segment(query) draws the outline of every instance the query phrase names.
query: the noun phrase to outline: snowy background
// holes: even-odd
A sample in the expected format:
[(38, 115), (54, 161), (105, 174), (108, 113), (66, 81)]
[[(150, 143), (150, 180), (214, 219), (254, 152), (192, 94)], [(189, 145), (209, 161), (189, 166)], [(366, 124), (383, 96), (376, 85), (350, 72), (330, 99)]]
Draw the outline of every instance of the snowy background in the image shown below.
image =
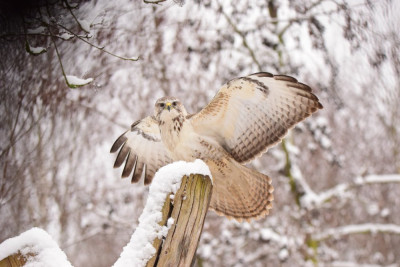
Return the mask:
[(249, 223), (236, 223), (209, 211), (197, 254), (197, 266), (358, 266), (400, 266), (400, 69), (400, 1), (337, 0), (199, 1), (146, 3), (152, 1), (51, 1), (45, 6), (27, 0), (23, 6), (0, 4), (0, 85), (1, 91), (0, 122), (0, 243), (33, 227), (44, 228), (59, 245), (74, 266), (111, 266), (129, 241), (145, 204), (148, 190), (143, 184), (131, 185), (129, 180), (120, 180), (121, 170), (112, 168), (115, 156), (109, 153), (112, 142), (135, 121), (151, 113), (156, 99), (165, 95), (172, 95), (181, 99), (189, 112), (197, 112), (212, 98), (222, 84), (233, 78), (260, 71), (290, 75), (311, 86), (325, 108), (293, 129), (286, 139), (249, 166), (272, 177), (275, 190), (274, 208), (267, 218)]

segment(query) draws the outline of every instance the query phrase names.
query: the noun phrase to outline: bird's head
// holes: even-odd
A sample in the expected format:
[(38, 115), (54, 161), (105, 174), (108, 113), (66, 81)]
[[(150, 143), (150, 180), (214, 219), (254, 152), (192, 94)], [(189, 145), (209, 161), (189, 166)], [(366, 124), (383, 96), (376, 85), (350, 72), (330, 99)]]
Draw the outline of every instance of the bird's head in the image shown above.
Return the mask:
[(177, 98), (173, 97), (162, 97), (156, 101), (154, 112), (154, 116), (155, 116), (157, 120), (166, 120), (169, 118), (171, 119), (181, 115), (185, 117), (187, 114), (187, 112), (183, 105)]

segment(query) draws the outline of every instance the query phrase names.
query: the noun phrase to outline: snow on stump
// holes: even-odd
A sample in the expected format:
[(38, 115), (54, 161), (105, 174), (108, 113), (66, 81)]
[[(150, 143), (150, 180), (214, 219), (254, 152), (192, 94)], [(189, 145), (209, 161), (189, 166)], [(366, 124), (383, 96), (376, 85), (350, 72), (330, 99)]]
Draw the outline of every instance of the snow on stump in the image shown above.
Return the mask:
[(16, 237), (10, 238), (0, 244), (0, 267), (34, 266), (59, 267), (72, 267), (65, 254), (47, 232), (39, 228), (33, 228)]
[(139, 266), (190, 266), (194, 258), (203, 227), (204, 222), (211, 198), (212, 190), (212, 185), (211, 174), (206, 164), (199, 159), (192, 163), (182, 162), (176, 162), (162, 168), (156, 173), (149, 190), (149, 194), (145, 208), (139, 219), (139, 225), (132, 236), (130, 241), (124, 249), (120, 257), (114, 265), (116, 267)]

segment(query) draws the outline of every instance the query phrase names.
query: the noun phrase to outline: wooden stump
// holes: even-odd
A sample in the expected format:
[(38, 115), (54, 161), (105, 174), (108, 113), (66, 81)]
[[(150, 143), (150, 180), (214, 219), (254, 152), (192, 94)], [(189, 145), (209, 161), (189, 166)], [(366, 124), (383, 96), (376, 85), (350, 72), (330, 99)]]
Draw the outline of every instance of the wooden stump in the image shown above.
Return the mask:
[(153, 244), (157, 251), (156, 255), (150, 259), (146, 266), (190, 266), (194, 258), (203, 227), (210, 201), (212, 192), (212, 182), (209, 177), (197, 174), (192, 174), (188, 177), (184, 176), (179, 189), (176, 193), (173, 200), (168, 195), (163, 207), (163, 218), (159, 225), (167, 225), (168, 219), (173, 218), (174, 222), (169, 230), (165, 240), (156, 239)]
[(18, 267), (23, 266), (26, 264), (27, 260), (22, 254), (18, 252), (19, 253), (13, 254), (7, 257), (0, 261), (0, 267)]

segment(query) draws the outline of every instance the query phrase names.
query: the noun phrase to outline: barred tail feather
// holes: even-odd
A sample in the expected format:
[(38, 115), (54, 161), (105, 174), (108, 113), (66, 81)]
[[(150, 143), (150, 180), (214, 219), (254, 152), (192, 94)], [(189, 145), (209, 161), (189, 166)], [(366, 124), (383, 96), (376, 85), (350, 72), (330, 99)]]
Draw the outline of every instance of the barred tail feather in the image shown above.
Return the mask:
[(273, 187), (271, 184), (271, 178), (265, 175), (242, 165), (231, 158), (224, 158), (220, 160), (209, 160), (207, 163), (212, 171), (213, 181), (213, 192), (210, 205), (210, 208), (216, 211), (218, 215), (223, 215), (229, 218), (233, 218), (239, 221), (246, 220), (257, 219), (267, 216), (272, 207), (273, 195)]

